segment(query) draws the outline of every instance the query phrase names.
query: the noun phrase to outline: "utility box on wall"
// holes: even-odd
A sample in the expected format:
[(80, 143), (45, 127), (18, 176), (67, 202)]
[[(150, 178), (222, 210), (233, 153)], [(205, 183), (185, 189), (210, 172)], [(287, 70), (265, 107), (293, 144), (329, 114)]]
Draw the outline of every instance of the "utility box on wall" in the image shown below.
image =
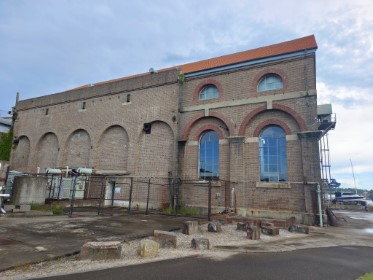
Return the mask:
[(34, 203), (37, 204), (44, 204), (46, 199), (48, 182), (48, 178), (46, 177), (22, 176), (14, 177), (13, 192), (11, 200), (11, 204), (17, 205)]

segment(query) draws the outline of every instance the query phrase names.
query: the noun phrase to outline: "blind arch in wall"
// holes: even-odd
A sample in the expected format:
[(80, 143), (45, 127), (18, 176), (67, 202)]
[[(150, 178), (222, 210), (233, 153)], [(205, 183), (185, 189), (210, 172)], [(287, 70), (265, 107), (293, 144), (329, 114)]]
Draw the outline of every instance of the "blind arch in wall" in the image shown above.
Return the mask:
[(80, 129), (73, 132), (70, 136), (67, 142), (67, 146), (66, 157), (65, 165), (66, 165), (72, 168), (83, 167), (89, 167), (89, 163), (91, 147), (91, 140), (90, 136), (87, 131), (83, 130), (84, 129)]
[(29, 170), (28, 164), (29, 160), (30, 148), (30, 141), (28, 137), (26, 136), (21, 136), (17, 145), (14, 151), (12, 166), (15, 170), (25, 172), (32, 172), (32, 170)]
[(57, 167), (58, 151), (58, 141), (57, 136), (53, 133), (50, 132), (43, 135), (43, 136), (39, 141), (37, 148), (37, 166), (41, 168), (41, 172), (43, 172), (45, 168), (52, 168)]
[(127, 171), (128, 158), (129, 142), (128, 134), (124, 128), (120, 126), (112, 126), (104, 131), (99, 142), (98, 157), (98, 169), (109, 170), (116, 170)]

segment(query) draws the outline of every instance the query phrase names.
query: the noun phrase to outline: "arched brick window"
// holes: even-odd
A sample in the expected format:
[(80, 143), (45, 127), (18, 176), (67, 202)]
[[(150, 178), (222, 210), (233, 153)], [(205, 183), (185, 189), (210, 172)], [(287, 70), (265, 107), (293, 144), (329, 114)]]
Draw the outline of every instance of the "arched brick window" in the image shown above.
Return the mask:
[(287, 158), (286, 139), (286, 135), (284, 130), (279, 126), (275, 125), (271, 125), (264, 128), (261, 132), (259, 138), (259, 149), (260, 171), (260, 180), (266, 182), (284, 182), (288, 181), (288, 167)]
[(219, 97), (219, 93), (218, 89), (215, 85), (209, 84), (205, 86), (201, 89), (201, 90), (199, 94), (199, 100), (205, 100), (214, 99)]
[(199, 167), (198, 165), (199, 173), (199, 178), (205, 180), (210, 180), (219, 177), (219, 138), (218, 133), (212, 130), (204, 132), (201, 137), (199, 143)]
[(284, 85), (282, 78), (277, 74), (276, 74), (270, 73), (272, 74), (267, 74), (261, 78), (258, 84), (257, 89), (258, 92), (262, 92), (272, 90), (281, 89), (285, 86)]

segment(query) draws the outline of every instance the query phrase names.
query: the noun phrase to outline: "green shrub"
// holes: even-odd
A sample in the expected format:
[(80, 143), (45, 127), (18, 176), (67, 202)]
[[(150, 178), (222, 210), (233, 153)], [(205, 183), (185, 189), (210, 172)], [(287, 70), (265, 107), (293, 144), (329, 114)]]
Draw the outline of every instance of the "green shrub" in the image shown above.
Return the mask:
[(52, 209), (51, 209), (53, 214), (56, 215), (63, 215), (64, 213), (64, 207), (59, 205), (52, 205)]
[(35, 204), (31, 204), (31, 210), (42, 211), (50, 211), (55, 215), (60, 215), (64, 214), (64, 207), (60, 205), (51, 205)]
[(358, 280), (373, 280), (373, 272), (369, 273), (368, 273), (358, 278)]
[(11, 149), (12, 145), (13, 131), (11, 128), (8, 133), (2, 134), (0, 134), (0, 160), (2, 160), (9, 161), (10, 157)]

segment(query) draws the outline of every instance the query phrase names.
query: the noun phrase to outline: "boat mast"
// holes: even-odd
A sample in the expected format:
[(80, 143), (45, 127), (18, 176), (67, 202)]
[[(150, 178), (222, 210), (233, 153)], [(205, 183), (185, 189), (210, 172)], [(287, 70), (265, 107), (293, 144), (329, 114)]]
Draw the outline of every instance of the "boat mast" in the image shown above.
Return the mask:
[(353, 178), (355, 187), (355, 194), (357, 194), (357, 190), (355, 177), (352, 161), (350, 157), (350, 160), (351, 166)]

